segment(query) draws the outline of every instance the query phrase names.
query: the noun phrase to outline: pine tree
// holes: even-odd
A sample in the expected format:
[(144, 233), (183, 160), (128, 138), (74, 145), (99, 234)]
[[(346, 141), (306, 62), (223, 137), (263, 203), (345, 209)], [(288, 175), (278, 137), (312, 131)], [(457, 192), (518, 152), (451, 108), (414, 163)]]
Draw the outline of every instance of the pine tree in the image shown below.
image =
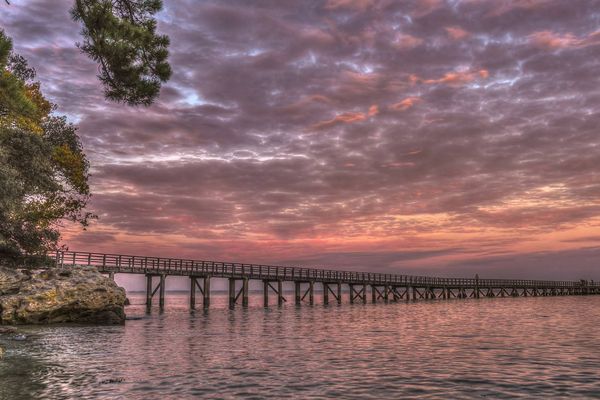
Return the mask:
[(162, 84), (170, 78), (171, 68), (167, 61), (168, 53), (169, 37), (156, 34), (156, 22), (154, 15), (162, 9), (162, 0), (76, 0), (71, 12), (73, 19), (83, 24), (82, 34), (84, 41), (78, 45), (82, 51), (99, 64), (100, 72), (98, 76), (105, 89), (105, 95), (108, 99), (132, 105), (150, 105), (158, 95)]

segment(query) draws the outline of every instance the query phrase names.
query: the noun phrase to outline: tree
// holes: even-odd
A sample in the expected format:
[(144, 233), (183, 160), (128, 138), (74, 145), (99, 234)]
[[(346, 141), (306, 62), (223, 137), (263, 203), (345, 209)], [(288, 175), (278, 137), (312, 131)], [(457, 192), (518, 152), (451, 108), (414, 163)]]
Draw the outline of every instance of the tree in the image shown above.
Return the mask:
[[(93, 60), (99, 63), (99, 80), (104, 84), (104, 94), (107, 99), (132, 105), (150, 105), (158, 97), (162, 83), (167, 82), (171, 75), (171, 70), (168, 59), (169, 36), (156, 34), (156, 22), (154, 15), (163, 8), (162, 0), (76, 0), (71, 12), (72, 19), (83, 24), (82, 35), (85, 41), (77, 46)], [(4, 0), (9, 4), (9, 0)]]
[(76, 0), (71, 12), (73, 19), (83, 24), (82, 35), (85, 41), (77, 46), (99, 65), (100, 72), (98, 76), (104, 86), (106, 98), (132, 105), (150, 105), (160, 92), (161, 84), (170, 78), (171, 68), (167, 61), (168, 53), (169, 37), (156, 34), (156, 20), (152, 17), (162, 9), (162, 0)]
[(12, 53), (12, 42), (0, 29), (0, 189), (0, 256), (16, 258), (25, 255), (39, 255), (56, 248), (60, 235), (58, 231), (61, 221), (70, 220), (86, 226), (93, 214), (83, 211), (90, 196), (88, 182), (88, 164), (74, 125), (67, 122), (65, 117), (51, 115), (54, 106), (42, 95), (39, 82), (33, 82), (35, 71), (27, 66), (25, 59)]

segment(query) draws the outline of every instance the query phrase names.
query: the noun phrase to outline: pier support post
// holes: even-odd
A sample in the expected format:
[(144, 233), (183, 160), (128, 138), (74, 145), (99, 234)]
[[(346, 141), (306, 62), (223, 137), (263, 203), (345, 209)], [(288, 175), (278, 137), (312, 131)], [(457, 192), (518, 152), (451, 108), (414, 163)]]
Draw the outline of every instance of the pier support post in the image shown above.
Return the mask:
[(204, 280), (203, 289), (203, 307), (204, 309), (208, 309), (210, 304), (210, 278), (209, 276), (205, 276), (203, 280)]
[(301, 303), (301, 282), (297, 281), (295, 283), (294, 281), (295, 287), (295, 303), (296, 305), (300, 305)]
[(165, 298), (165, 285), (166, 277), (164, 274), (160, 274), (160, 281), (159, 300), (159, 307), (161, 311), (164, 310)]
[(324, 305), (328, 305), (329, 301), (329, 287), (328, 283), (323, 282), (323, 301)]
[(152, 304), (152, 282), (153, 278), (152, 275), (146, 275), (147, 284), (146, 297), (146, 306), (148, 310), (151, 308)]
[(195, 309), (196, 297), (196, 287), (197, 283), (196, 281), (196, 277), (192, 276), (190, 276), (190, 309), (193, 310)]
[(242, 285), (243, 283), (242, 291), (243, 289), (242, 298), (242, 306), (244, 307), (248, 307), (249, 303), (249, 279), (247, 278), (243, 278)]
[(309, 301), (310, 305), (314, 305), (314, 281), (309, 281)]
[(264, 287), (264, 307), (267, 308), (269, 304), (269, 284), (267, 280), (263, 281)]
[(283, 304), (283, 292), (282, 281), (280, 280), (278, 280), (278, 306), (282, 306)]
[(342, 304), (341, 289), (341, 282), (338, 282), (337, 285), (337, 302), (338, 304)]
[(233, 278), (229, 278), (228, 282), (229, 282), (228, 288), (229, 300), (229, 309), (233, 309), (235, 305), (235, 299), (236, 295), (235, 290), (235, 284), (236, 280)]
[(362, 298), (363, 304), (366, 304), (367, 302), (367, 285), (365, 284), (363, 284)]
[(115, 275), (114, 271), (110, 271), (112, 272), (109, 272), (109, 280), (110, 278), (113, 282), (115, 279)]
[(389, 297), (389, 287), (388, 285), (384, 285), (384, 302), (387, 303), (388, 303)]
[(349, 300), (350, 304), (353, 304), (354, 302), (354, 286), (353, 284), (349, 284), (349, 295), (350, 293)]
[(376, 289), (374, 285), (371, 285), (371, 291), (372, 299), (372, 303), (376, 303), (377, 301), (377, 294)]
[(417, 292), (416, 287), (413, 286), (412, 289), (412, 297), (413, 301), (416, 301), (417, 299)]

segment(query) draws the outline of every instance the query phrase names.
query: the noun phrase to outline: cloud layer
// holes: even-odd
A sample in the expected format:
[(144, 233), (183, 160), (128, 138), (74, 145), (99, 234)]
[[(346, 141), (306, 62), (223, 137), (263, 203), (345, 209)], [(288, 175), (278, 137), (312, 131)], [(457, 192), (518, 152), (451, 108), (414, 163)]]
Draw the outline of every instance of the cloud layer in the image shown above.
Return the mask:
[[(599, 1), (383, 1), (167, 1), (158, 29), (171, 37), (172, 80), (165, 86), (157, 103), (148, 109), (133, 109), (105, 102), (95, 76), (97, 67), (75, 49), (79, 27), (68, 19), (69, 1), (22, 0), (1, 8), (0, 23), (14, 40), (16, 49), (37, 69), (45, 91), (73, 121), (77, 122), (93, 167), (93, 209), (101, 218), (87, 233), (67, 230), (66, 242), (72, 248), (284, 263), (309, 261), (358, 269), (397, 271), (432, 270), (451, 275), (477, 263), (491, 276), (503, 274), (508, 266), (497, 260), (519, 257), (530, 275), (598, 274), (588, 261), (589, 247), (598, 245), (600, 214), (600, 77)], [(572, 264), (547, 272), (539, 262), (530, 262), (539, 252), (569, 254)]]

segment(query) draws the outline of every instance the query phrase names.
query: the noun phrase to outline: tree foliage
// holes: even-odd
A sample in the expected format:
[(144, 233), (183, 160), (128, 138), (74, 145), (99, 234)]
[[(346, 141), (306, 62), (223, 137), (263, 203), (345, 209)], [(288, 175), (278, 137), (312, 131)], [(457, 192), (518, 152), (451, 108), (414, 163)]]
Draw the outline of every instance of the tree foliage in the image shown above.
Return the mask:
[(169, 37), (156, 34), (156, 22), (154, 15), (162, 9), (162, 0), (76, 0), (71, 12), (73, 19), (83, 24), (82, 34), (84, 41), (79, 44), (80, 49), (99, 64), (99, 78), (105, 89), (105, 95), (108, 99), (132, 105), (150, 105), (158, 95), (162, 84), (170, 78), (171, 68), (167, 61), (168, 53)]
[(0, 256), (7, 257), (45, 253), (56, 246), (60, 236), (58, 231), (61, 221), (66, 219), (86, 225), (93, 215), (83, 211), (90, 195), (88, 184), (88, 164), (74, 125), (67, 122), (65, 117), (52, 115), (53, 105), (42, 95), (39, 82), (33, 82), (35, 71), (27, 66), (25, 59), (12, 53), (12, 43), (0, 29), (0, 230)]

